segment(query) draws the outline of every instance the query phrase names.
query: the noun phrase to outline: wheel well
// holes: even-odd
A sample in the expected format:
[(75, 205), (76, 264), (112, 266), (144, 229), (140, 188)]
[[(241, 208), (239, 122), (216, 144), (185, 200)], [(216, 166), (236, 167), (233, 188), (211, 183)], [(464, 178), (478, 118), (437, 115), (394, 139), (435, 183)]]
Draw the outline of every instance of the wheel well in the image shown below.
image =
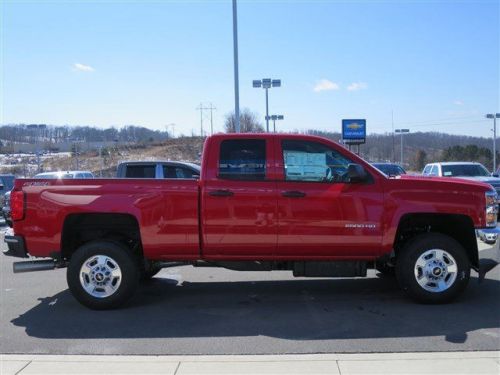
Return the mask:
[(465, 215), (447, 214), (433, 214), (420, 213), (418, 214), (407, 214), (402, 217), (398, 226), (394, 246), (395, 254), (397, 258), (398, 253), (410, 239), (420, 234), (428, 232), (441, 233), (449, 236), (453, 238), (463, 246), (467, 253), (470, 261), (473, 267), (478, 267), (478, 251), (474, 226), (471, 218)]
[(138, 222), (132, 215), (124, 214), (93, 213), (89, 214), (76, 214), (68, 215), (64, 222), (62, 235), (61, 248), (61, 257), (64, 259), (70, 259), (75, 250), (85, 243), (95, 240), (112, 240), (126, 246), (138, 254), (142, 256), (142, 247)]

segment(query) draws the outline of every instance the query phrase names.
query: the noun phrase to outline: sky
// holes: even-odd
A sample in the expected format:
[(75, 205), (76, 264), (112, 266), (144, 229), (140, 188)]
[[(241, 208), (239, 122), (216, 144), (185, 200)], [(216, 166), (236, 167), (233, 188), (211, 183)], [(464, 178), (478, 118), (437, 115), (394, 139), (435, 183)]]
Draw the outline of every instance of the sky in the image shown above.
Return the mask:
[[(277, 122), (278, 131), (314, 129), (340, 132), (343, 118), (366, 118), (368, 133), (385, 133), (397, 128), (491, 137), (492, 121), (485, 119), (485, 113), (500, 112), (500, 8), (498, 0), (452, 1), (240, 1), (238, 5), (240, 107), (252, 109), (265, 124), (265, 91), (252, 86), (252, 80), (264, 78), (282, 79), (282, 87), (269, 89), (270, 114), (282, 114), (285, 120)], [(200, 102), (207, 108), (212, 102), (214, 131), (222, 131), (225, 115), (234, 109), (232, 1), (23, 1), (1, 0), (1, 96), (0, 123), (43, 123), (55, 125), (89, 125), (99, 127), (136, 125), (188, 135), (200, 133)], [(204, 132), (210, 132), (210, 111), (203, 111)]]

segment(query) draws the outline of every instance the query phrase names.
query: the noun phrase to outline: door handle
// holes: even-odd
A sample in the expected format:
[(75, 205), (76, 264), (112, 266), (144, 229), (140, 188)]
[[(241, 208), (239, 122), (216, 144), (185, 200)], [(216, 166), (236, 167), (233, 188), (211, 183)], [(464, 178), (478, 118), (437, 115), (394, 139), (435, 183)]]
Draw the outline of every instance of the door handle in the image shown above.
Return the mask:
[(306, 196), (306, 193), (301, 191), (286, 191), (281, 193), (283, 197), (296, 198), (301, 198)]
[(211, 191), (208, 193), (210, 196), (219, 197), (227, 197), (232, 196), (235, 194), (231, 191), (226, 189), (220, 189), (222, 190), (217, 190)]

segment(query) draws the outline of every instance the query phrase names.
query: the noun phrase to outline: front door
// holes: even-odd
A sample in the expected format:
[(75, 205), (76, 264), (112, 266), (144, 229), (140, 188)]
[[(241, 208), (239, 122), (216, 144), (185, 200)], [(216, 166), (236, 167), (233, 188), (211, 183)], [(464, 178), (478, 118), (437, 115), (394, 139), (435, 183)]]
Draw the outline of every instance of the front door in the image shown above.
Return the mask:
[(275, 141), (281, 163), (278, 167), (282, 172), (281, 181), (277, 183), (279, 221), (277, 255), (299, 259), (303, 257), (334, 258), (340, 259), (355, 254), (361, 256), (375, 256), (380, 248), (382, 236), (383, 195), (379, 182), (372, 176), (367, 182), (350, 182), (346, 174), (348, 165), (353, 162), (348, 155), (343, 154), (340, 146), (335, 146), (327, 142), (283, 138)]

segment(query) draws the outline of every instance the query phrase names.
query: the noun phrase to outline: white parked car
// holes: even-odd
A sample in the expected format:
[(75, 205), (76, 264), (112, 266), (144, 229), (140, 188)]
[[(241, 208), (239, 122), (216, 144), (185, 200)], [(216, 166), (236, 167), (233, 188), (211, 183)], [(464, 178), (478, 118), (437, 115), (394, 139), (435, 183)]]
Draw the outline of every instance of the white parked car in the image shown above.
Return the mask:
[(492, 176), (490, 172), (480, 163), (474, 162), (440, 162), (436, 163), (431, 163), (426, 165), (422, 173), (425, 176), (452, 177), (456, 177), (483, 182), (490, 184), (497, 192), (500, 196), (500, 178)]
[(498, 236), (498, 234), (496, 233), (492, 233), (486, 232), (479, 230), (478, 232), (478, 236), (480, 240), (488, 244), (495, 244), (497, 240)]

